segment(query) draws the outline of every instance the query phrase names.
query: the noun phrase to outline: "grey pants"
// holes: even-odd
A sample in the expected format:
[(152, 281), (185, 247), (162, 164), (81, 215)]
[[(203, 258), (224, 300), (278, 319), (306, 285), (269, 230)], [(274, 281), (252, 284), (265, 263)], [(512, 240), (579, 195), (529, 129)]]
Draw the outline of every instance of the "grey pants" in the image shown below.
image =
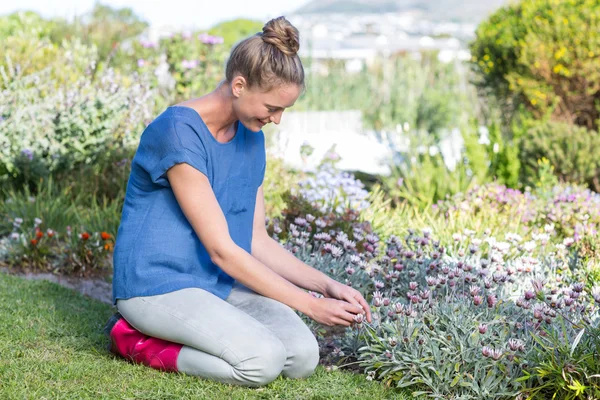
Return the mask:
[(189, 288), (165, 294), (117, 301), (117, 309), (131, 325), (144, 334), (184, 345), (177, 358), (177, 367), (180, 372), (221, 382), (249, 386), (259, 386), (267, 384), (281, 375), (292, 378), (303, 378), (312, 374), (319, 361), (318, 343), (312, 333), (296, 313), (287, 305), (261, 295), (236, 282), (231, 293), (225, 301), (207, 291), (197, 288)]

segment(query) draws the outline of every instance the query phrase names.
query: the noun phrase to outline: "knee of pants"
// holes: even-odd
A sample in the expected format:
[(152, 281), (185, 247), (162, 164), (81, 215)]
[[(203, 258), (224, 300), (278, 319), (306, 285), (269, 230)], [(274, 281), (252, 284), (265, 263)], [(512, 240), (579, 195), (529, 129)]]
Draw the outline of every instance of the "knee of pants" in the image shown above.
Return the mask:
[(313, 374), (319, 362), (319, 346), (314, 336), (310, 332), (310, 334), (300, 338), (291, 344), (288, 344), (288, 350), (293, 355), (292, 362), (284, 372), (284, 375), (289, 378), (305, 378)]
[(247, 380), (250, 385), (255, 386), (259, 386), (266, 385), (276, 379), (281, 373), (285, 365), (287, 357), (285, 348), (279, 340), (272, 340), (270, 341), (262, 341), (259, 343), (254, 343), (250, 344), (253, 350), (254, 356), (235, 366), (234, 367), (243, 379)]

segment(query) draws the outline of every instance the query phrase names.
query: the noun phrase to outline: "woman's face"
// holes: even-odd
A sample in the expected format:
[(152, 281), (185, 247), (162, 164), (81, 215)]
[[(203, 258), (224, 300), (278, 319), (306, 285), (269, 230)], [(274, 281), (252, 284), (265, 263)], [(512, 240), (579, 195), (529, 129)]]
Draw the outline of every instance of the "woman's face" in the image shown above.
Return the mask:
[[(243, 78), (237, 77), (233, 83), (232, 87), (235, 99), (233, 103), (234, 111), (239, 120), (245, 127), (254, 132), (260, 131), (265, 124), (272, 122), (279, 125), (283, 111), (287, 108), (292, 107), (300, 94), (301, 90), (299, 86), (294, 84), (276, 86), (268, 92), (263, 92), (258, 88), (248, 89)], [(243, 79), (243, 83), (240, 87), (239, 81), (236, 82), (237, 78)]]

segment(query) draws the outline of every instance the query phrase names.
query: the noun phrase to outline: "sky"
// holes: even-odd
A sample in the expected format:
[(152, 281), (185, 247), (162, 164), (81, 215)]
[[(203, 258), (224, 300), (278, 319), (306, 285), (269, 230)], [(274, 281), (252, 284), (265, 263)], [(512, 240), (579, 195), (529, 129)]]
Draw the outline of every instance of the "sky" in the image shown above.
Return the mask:
[[(159, 26), (168, 25), (178, 28), (185, 28), (206, 29), (219, 22), (242, 17), (266, 22), (273, 17), (289, 14), (302, 5), (308, 3), (308, 0), (223, 0), (219, 1), (197, 0), (104, 0), (99, 3), (116, 8), (132, 8), (136, 14), (151, 24)], [(81, 15), (91, 10), (97, 0), (20, 0), (16, 1), (2, 0), (0, 4), (0, 15), (5, 15), (20, 10), (30, 10), (35, 11), (45, 17), (62, 17), (70, 19), (75, 15)]]

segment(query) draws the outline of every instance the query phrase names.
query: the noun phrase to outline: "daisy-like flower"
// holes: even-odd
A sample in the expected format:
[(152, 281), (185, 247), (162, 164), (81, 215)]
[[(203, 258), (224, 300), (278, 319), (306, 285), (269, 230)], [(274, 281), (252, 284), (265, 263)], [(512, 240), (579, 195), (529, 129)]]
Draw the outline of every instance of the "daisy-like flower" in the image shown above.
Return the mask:
[(508, 344), (509, 348), (513, 351), (522, 351), (525, 349), (525, 345), (524, 342), (518, 339), (510, 339), (508, 342)]
[(524, 250), (528, 252), (532, 252), (534, 250), (536, 246), (536, 242), (532, 240), (525, 243), (523, 245)]
[(485, 324), (479, 324), (478, 329), (480, 334), (485, 334), (487, 332), (488, 328), (489, 327)]
[(503, 353), (500, 349), (495, 349), (493, 350), (492, 351), (491, 358), (497, 361), (502, 357)]
[(482, 355), (485, 357), (491, 357), (493, 350), (491, 347), (487, 346), (483, 346), (482, 349)]
[(507, 233), (505, 236), (506, 240), (510, 242), (515, 242), (517, 243), (522, 241), (522, 237), (519, 235), (515, 233)]
[(316, 220), (315, 223), (317, 227), (322, 229), (326, 227), (327, 225), (327, 223), (323, 220), (320, 218)]
[(331, 240), (331, 236), (329, 234), (322, 232), (314, 235), (314, 239), (318, 241), (325, 241), (327, 242)]
[(594, 298), (595, 302), (599, 304), (600, 306), (600, 286), (594, 286), (592, 289), (591, 293), (593, 298)]

